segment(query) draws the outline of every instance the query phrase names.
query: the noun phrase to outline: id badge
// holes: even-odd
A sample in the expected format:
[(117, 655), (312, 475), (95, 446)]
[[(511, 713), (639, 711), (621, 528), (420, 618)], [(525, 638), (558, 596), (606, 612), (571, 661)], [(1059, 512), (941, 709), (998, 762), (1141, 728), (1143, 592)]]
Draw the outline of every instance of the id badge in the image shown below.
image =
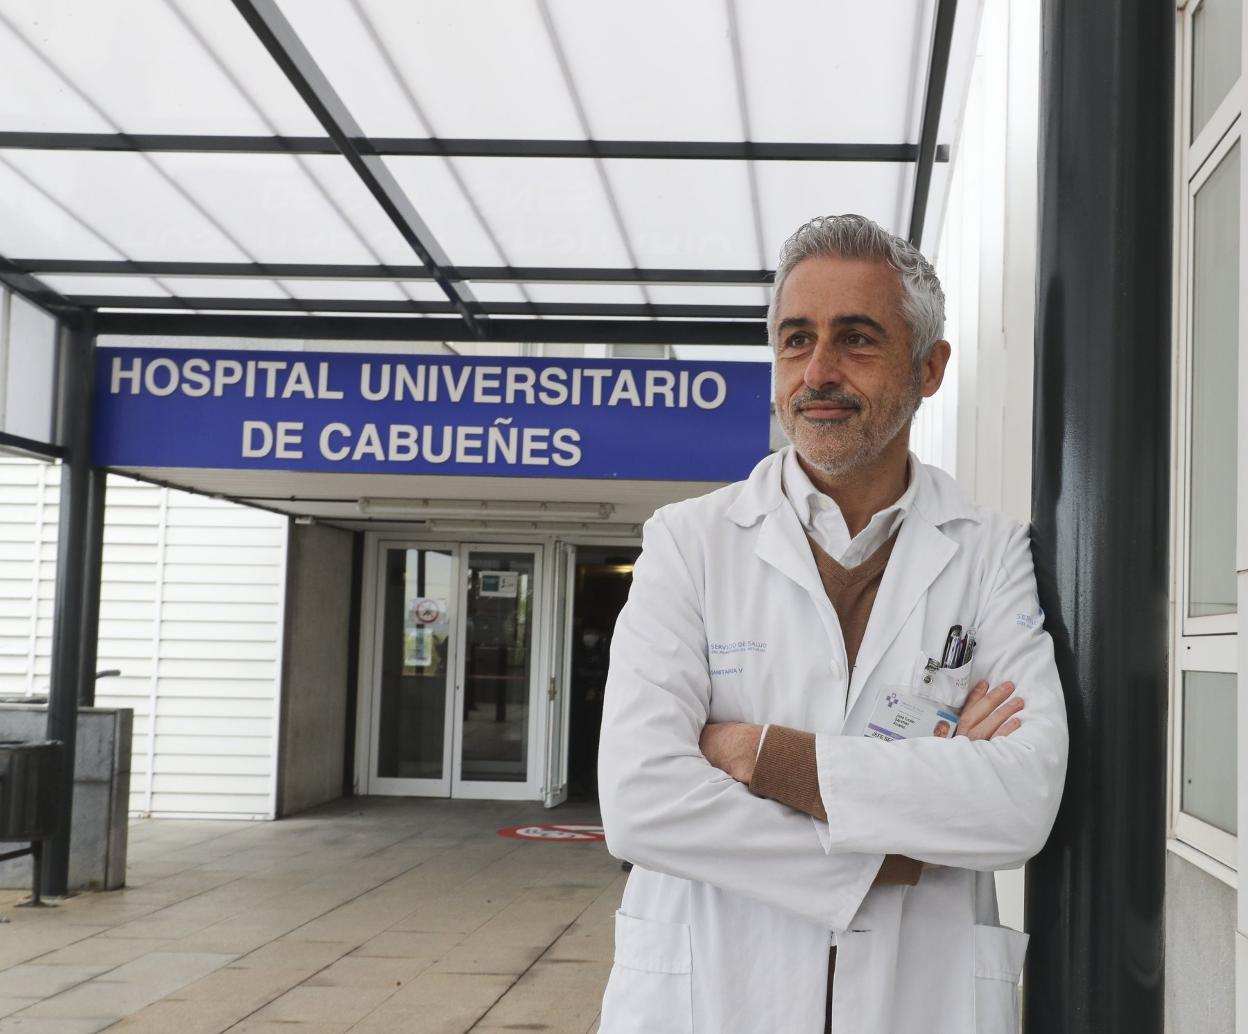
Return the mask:
[(932, 736), (950, 738), (955, 734), (959, 719), (957, 712), (949, 705), (897, 690), (890, 690), (879, 698), (864, 731), (864, 736), (890, 741)]

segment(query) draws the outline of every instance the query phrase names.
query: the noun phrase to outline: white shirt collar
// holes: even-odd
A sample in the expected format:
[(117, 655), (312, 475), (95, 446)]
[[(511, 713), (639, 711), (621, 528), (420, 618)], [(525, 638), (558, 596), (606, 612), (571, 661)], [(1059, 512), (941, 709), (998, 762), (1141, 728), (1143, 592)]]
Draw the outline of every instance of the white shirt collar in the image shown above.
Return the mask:
[(912, 454), (907, 461), (907, 488), (895, 502), (874, 514), (866, 526), (851, 539), (841, 511), (833, 499), (816, 488), (798, 461), (796, 450), (790, 446), (784, 459), (782, 473), (783, 491), (803, 527), (829, 555), (849, 568), (864, 560), (896, 531), (913, 506), (917, 493), (916, 461)]
[[(803, 527), (809, 527), (812, 520), (812, 511), (819, 509), (840, 509), (834, 501), (815, 486), (799, 462), (796, 449), (791, 446), (786, 450), (782, 473), (784, 493), (794, 508)], [(915, 459), (912, 454), (907, 461), (907, 487), (897, 501), (880, 511), (876, 516), (889, 514), (897, 510), (904, 515), (911, 509), (917, 493), (917, 479), (915, 475)]]

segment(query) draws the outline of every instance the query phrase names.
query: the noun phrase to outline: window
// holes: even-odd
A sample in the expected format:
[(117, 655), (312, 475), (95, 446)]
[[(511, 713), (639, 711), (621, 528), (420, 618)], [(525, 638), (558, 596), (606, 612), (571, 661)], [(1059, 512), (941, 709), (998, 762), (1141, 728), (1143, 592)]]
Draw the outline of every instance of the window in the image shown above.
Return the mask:
[(1177, 106), (1183, 121), (1178, 170), (1182, 187), (1176, 227), (1176, 305), (1181, 313), (1175, 371), (1174, 558), (1175, 601), (1171, 709), (1171, 840), (1194, 850), (1224, 877), (1237, 868), (1238, 561), (1237, 543), (1248, 517), (1239, 507), (1240, 367), (1246, 361), (1242, 302), (1245, 292), (1242, 129), (1242, 0), (1196, 0), (1180, 14), (1185, 60)]

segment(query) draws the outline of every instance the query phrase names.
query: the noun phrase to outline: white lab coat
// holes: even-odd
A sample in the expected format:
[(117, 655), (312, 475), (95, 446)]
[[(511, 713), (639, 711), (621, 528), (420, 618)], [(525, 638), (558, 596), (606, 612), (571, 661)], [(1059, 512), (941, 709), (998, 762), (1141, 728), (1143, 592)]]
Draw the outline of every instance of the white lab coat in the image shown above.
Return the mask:
[[(648, 522), (630, 596), (615, 626), (598, 764), (601, 809), (610, 852), (634, 863), (616, 920), (615, 962), (603, 1004), (601, 1034), (819, 1034), (823, 1030), (829, 935), (838, 945), (832, 1024), (833, 1034), (1014, 1034), (1025, 935), (999, 926), (992, 870), (1019, 866), (1043, 846), (1058, 808), (1068, 751), (1064, 703), (1036, 592), (1027, 531), (1015, 521), (971, 506), (952, 478), (913, 459), (918, 491), (882, 581), (851, 678), (843, 638), (797, 517), (782, 493), (780, 452), (763, 460), (746, 481), (662, 509)], [(876, 697), (898, 687), (960, 705), (959, 671), (923, 683), (925, 661), (938, 654), (955, 622), (978, 632), (970, 680), (1014, 681), (1026, 703), (1021, 730), (990, 742), (931, 738), (890, 743), (860, 735)], [(779, 724), (814, 732), (826, 824), (759, 796), (706, 762), (697, 745), (704, 724), (729, 720)], [(869, 887), (886, 852), (930, 863), (916, 887)]]

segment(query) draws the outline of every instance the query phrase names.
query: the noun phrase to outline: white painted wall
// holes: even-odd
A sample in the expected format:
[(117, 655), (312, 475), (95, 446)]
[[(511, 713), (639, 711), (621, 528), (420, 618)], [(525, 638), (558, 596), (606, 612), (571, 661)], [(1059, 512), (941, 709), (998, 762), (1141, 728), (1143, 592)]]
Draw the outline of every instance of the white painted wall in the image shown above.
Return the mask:
[(1037, 161), (1040, 39), (1039, 0), (985, 0), (978, 52), (951, 181), (946, 217), (935, 262), (947, 295), (947, 334), (955, 349), (942, 395), (945, 408), (932, 406), (932, 449), (977, 502), (1025, 521), (1030, 517), (1031, 435), (1037, 234)]
[[(111, 476), (108, 483), (100, 615), (99, 670), (120, 668), (123, 676), (98, 683), (97, 703), (135, 709), (131, 792), (131, 812), (167, 816), (271, 818), (274, 811), (281, 616), (285, 579), (286, 520), (262, 511)], [(52, 624), (59, 467), (15, 458), (0, 458), (0, 693), (47, 693)]]
[(10, 292), (0, 289), (0, 431), (43, 443), (56, 442), (55, 414), (56, 400), (57, 332), (55, 320), (42, 310)]
[[(1037, 164), (1040, 34), (1040, 0), (985, 0), (978, 46), (935, 264), (946, 293), (947, 333), (954, 352), (942, 391), (920, 409), (914, 431), (914, 447), (920, 457), (951, 472), (977, 503), (1029, 522), (1038, 194)], [(1022, 930), (1024, 883), (1022, 869), (997, 875), (1002, 922)]]
[(34, 461), (0, 459), (0, 693), (29, 695), (44, 691), (48, 683), (55, 567), (55, 537), (59, 492), (55, 466)]

